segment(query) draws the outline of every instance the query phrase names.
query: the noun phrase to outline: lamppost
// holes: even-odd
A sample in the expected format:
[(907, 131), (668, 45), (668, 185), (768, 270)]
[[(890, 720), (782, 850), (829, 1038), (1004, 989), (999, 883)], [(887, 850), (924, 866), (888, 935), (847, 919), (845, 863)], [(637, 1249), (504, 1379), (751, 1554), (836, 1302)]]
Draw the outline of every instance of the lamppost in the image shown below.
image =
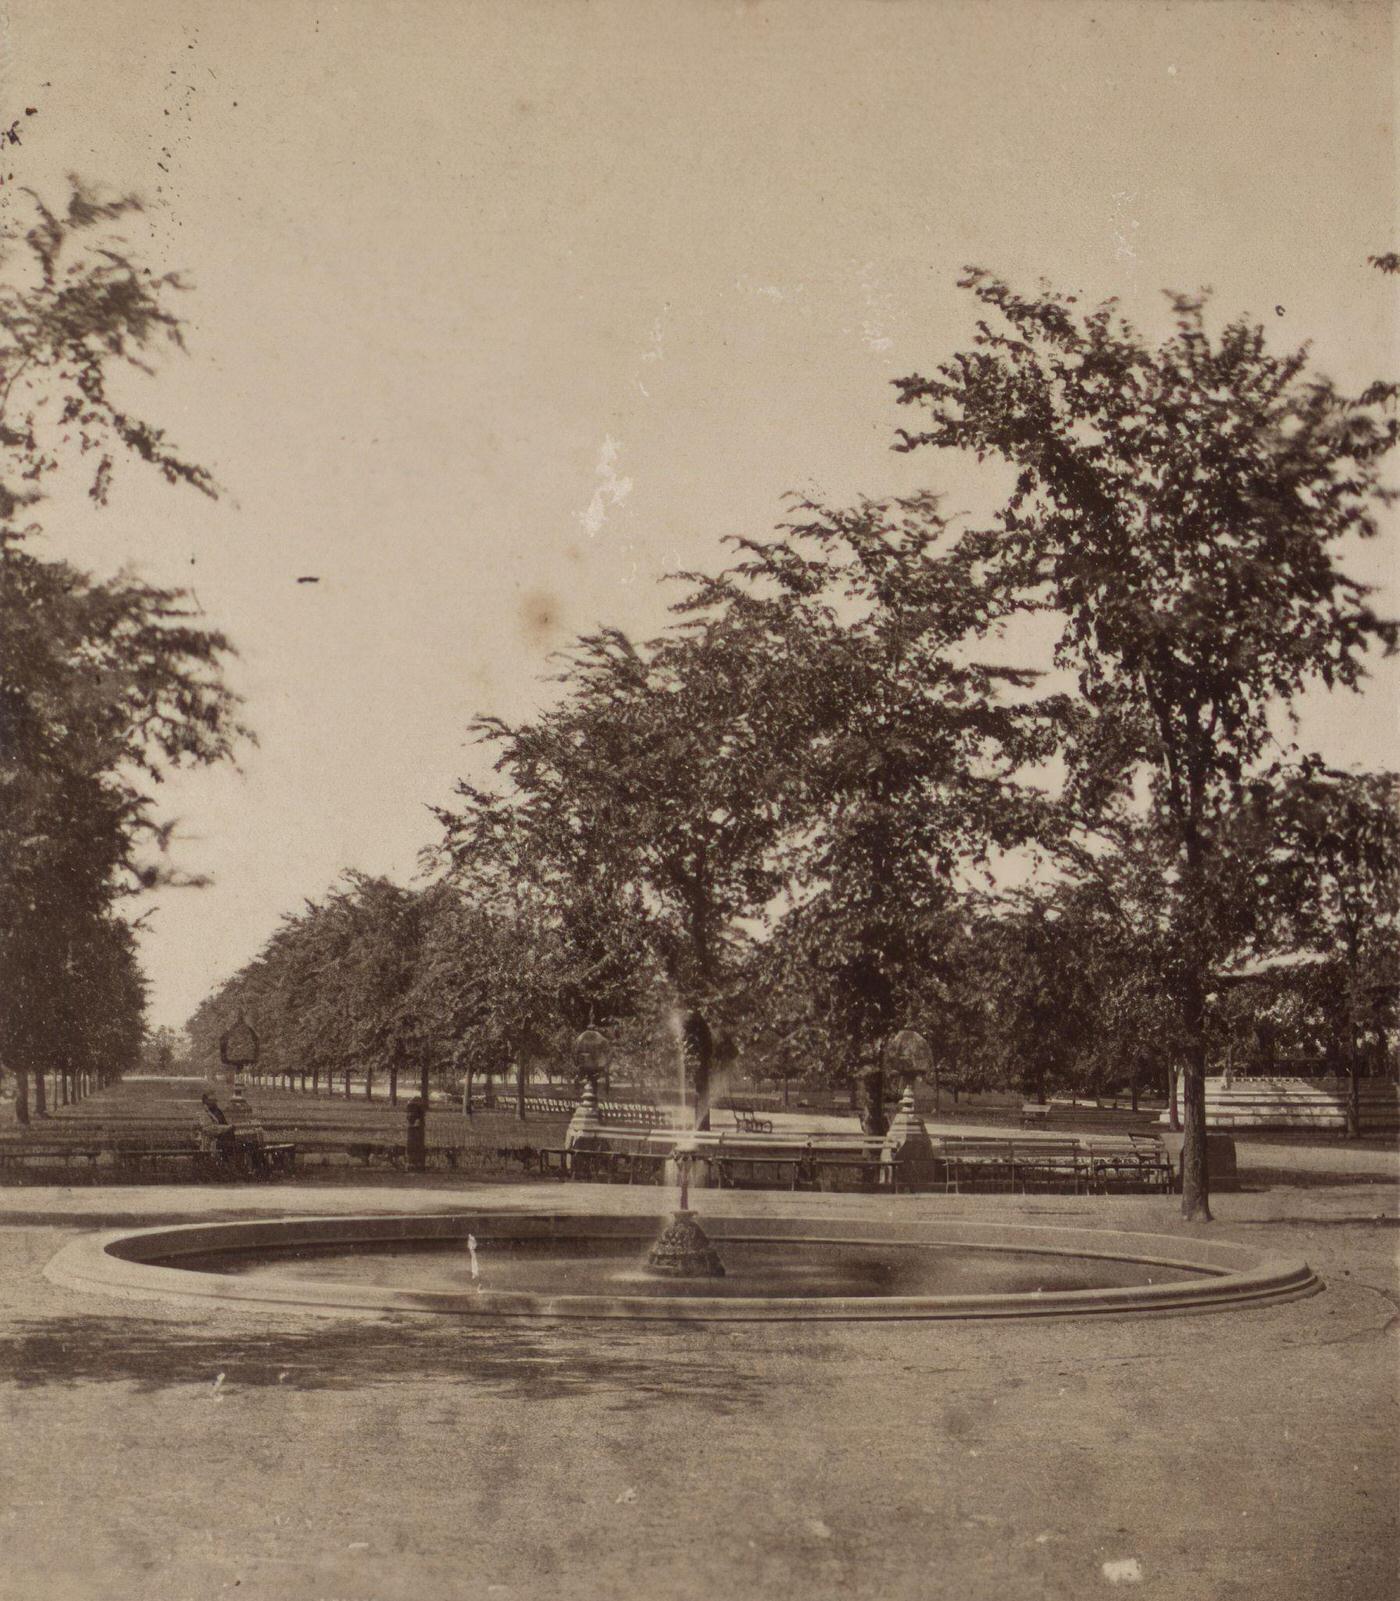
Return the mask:
[(597, 1080), (608, 1064), (611, 1054), (611, 1044), (599, 1030), (589, 1027), (582, 1031), (574, 1041), (573, 1056), (577, 1069), (584, 1079), (584, 1089), (571, 1119), (565, 1143), (569, 1149), (588, 1148), (596, 1149), (603, 1148), (603, 1127), (597, 1104)]
[(225, 1082), (232, 1084), (231, 1114), (235, 1120), (241, 1115), (246, 1115), (248, 1109), (244, 1094), (245, 1077), (247, 1068), (256, 1064), (260, 1054), (260, 1042), (257, 1034), (240, 1010), (235, 1021), (222, 1035), (220, 1041), (220, 1060), (226, 1069)]
[(903, 1083), (899, 1106), (884, 1137), (881, 1154), (897, 1185), (900, 1181), (916, 1184), (930, 1172), (934, 1155), (927, 1129), (916, 1109), (913, 1086), (916, 1078), (935, 1074), (933, 1054), (927, 1040), (915, 1030), (906, 1027), (888, 1039), (880, 1052), (884, 1070), (897, 1072)]
[(886, 1041), (882, 1055), (882, 1064), (886, 1070), (897, 1074), (901, 1082), (900, 1114), (914, 1110), (913, 1083), (916, 1078), (931, 1078), (934, 1088), (934, 1109), (938, 1109), (937, 1071), (932, 1050), (924, 1036), (912, 1028), (903, 1028)]

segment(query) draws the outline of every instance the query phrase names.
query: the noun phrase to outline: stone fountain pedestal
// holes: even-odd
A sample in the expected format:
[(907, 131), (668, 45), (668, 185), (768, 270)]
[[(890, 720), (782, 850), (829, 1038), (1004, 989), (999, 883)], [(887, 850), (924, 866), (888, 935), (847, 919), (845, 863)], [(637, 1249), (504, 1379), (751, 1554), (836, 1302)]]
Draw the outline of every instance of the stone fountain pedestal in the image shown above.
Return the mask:
[(717, 1278), (725, 1276), (725, 1270), (716, 1250), (688, 1205), (690, 1173), (694, 1160), (693, 1148), (678, 1144), (673, 1153), (673, 1159), (679, 1174), (680, 1191), (679, 1204), (671, 1223), (662, 1230), (647, 1258), (647, 1270), (653, 1273), (674, 1278)]
[(932, 1181), (934, 1174), (935, 1152), (925, 1124), (915, 1107), (913, 1084), (911, 1080), (905, 1085), (899, 1106), (884, 1138), (880, 1154), (884, 1162), (898, 1162), (898, 1179), (901, 1186), (918, 1186)]
[(573, 1113), (566, 1133), (565, 1144), (568, 1150), (603, 1151), (608, 1149), (605, 1128), (598, 1110), (596, 1081), (590, 1074), (586, 1079), (582, 1095)]
[(661, 1233), (648, 1257), (648, 1271), (670, 1277), (701, 1278), (716, 1278), (725, 1276), (725, 1269), (712, 1243), (699, 1224), (693, 1211), (683, 1207), (675, 1213), (672, 1221)]

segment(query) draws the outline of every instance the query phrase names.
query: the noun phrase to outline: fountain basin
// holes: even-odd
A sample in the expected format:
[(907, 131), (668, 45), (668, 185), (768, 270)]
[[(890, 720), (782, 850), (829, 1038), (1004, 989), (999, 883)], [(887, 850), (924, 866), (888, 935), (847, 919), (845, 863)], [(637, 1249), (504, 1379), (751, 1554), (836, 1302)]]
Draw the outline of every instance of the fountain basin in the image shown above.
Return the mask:
[[(1305, 1260), (1264, 1255), (1227, 1242), (1104, 1230), (958, 1221), (780, 1217), (705, 1216), (705, 1229), (727, 1265), (724, 1280), (661, 1279), (644, 1272), (645, 1257), (667, 1217), (472, 1211), (453, 1215), (309, 1218), (167, 1227), (83, 1237), (64, 1247), (45, 1268), (50, 1280), (70, 1288), (113, 1294), (323, 1312), (423, 1313), (455, 1316), (696, 1320), (875, 1320), (1138, 1314), (1220, 1309), (1312, 1293), (1321, 1286)], [(471, 1278), (468, 1237), (475, 1242), (479, 1277)]]

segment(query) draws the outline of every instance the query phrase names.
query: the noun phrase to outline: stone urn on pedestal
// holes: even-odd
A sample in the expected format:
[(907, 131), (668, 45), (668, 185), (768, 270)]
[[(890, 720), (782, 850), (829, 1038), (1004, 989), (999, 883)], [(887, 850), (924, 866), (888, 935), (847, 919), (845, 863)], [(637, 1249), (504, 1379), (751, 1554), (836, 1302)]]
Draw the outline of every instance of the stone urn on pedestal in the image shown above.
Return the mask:
[(923, 1036), (913, 1029), (903, 1029), (887, 1041), (882, 1054), (885, 1070), (899, 1075), (902, 1088), (900, 1103), (883, 1140), (881, 1155), (893, 1182), (902, 1188), (918, 1188), (934, 1178), (935, 1153), (928, 1131), (915, 1106), (914, 1085), (916, 1079), (932, 1071), (932, 1051)]
[(573, 1052), (576, 1064), (584, 1080), (583, 1091), (572, 1115), (564, 1143), (569, 1150), (603, 1151), (608, 1149), (603, 1123), (598, 1109), (597, 1082), (609, 1059), (610, 1047), (605, 1036), (596, 1029), (587, 1028), (575, 1040)]

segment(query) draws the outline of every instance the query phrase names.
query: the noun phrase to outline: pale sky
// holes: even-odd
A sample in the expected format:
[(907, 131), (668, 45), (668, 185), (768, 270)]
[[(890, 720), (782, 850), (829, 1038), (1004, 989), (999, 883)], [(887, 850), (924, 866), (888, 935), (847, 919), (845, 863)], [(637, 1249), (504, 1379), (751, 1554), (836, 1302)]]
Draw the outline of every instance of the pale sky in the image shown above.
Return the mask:
[[(976, 262), (1031, 288), (1040, 276), (1095, 301), (1114, 294), (1149, 332), (1164, 328), (1162, 289), (1213, 286), (1221, 315), (1250, 311), (1284, 342), (1312, 341), (1318, 366), (1350, 386), (1397, 373), (1398, 286), (1366, 265), (1367, 254), (1396, 248), (1393, 10), (1384, 4), (1020, 0), (812, 0), (791, 4), (239, 0), (9, 0), (0, 67), (1, 126), (22, 121), (5, 173), (57, 197), (66, 171), (159, 202), (146, 242), (159, 266), (188, 272), (189, 353), (130, 396), (229, 489), (219, 506), (128, 472), (106, 514), (51, 507), (49, 548), (104, 571), (129, 562), (155, 581), (193, 585), (206, 612), (242, 649), (234, 676), (262, 742), (235, 771), (196, 773), (166, 786), (165, 808), (181, 817), (180, 865), (215, 875), (211, 890), (162, 893), (144, 943), (156, 1021), (177, 1024), (293, 910), (350, 866), (407, 879), (457, 775), (483, 773), (463, 730), (475, 711), (521, 716), (540, 701), (548, 651), (603, 619), (646, 635), (664, 621), (662, 571), (721, 562), (721, 535), (768, 530), (792, 488), (836, 499), (946, 486), (952, 508), (976, 503), (974, 477), (936, 454), (893, 455), (893, 377), (929, 367), (968, 341), (972, 303), (953, 286), (961, 265)], [(1310, 698), (1302, 738), (1339, 762), (1394, 763), (1397, 673), (1386, 666), (1364, 700)], [(1395, 543), (1362, 552), (1355, 571), (1383, 584), (1394, 577)]]

